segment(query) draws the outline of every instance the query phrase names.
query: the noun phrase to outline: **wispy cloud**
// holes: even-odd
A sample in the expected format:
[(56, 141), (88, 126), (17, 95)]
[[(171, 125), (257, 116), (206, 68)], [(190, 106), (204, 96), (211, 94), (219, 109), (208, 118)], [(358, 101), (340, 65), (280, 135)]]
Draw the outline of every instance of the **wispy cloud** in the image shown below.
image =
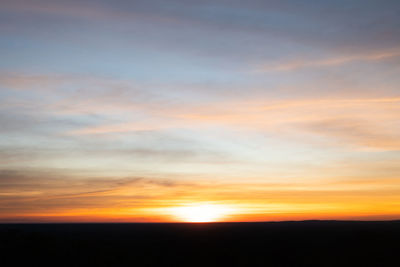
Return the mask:
[[(2, 215), (1, 220), (20, 220), (21, 214), (35, 221), (57, 221), (58, 217), (70, 220), (86, 218), (108, 220), (135, 220), (141, 216), (158, 220), (171, 220), (172, 214), (165, 213), (167, 208), (181, 205), (185, 203), (199, 203), (203, 202), (224, 203), (236, 207), (237, 212), (232, 219), (255, 216), (260, 213), (266, 213), (276, 218), (283, 218), (291, 213), (318, 212), (324, 207), (326, 216), (334, 216), (339, 212), (343, 214), (359, 211), (353, 215), (361, 214), (368, 215), (374, 213), (362, 212), (372, 206), (385, 208), (396, 203), (400, 185), (399, 179), (389, 179), (362, 181), (342, 181), (288, 182), (275, 183), (257, 182), (239, 182), (233, 183), (209, 181), (186, 182), (177, 180), (144, 178), (137, 177), (127, 178), (109, 178), (105, 179), (77, 177), (70, 177), (67, 182), (66, 177), (56, 177), (58, 173), (26, 173), (11, 171), (2, 171), (0, 177), (0, 199)], [(400, 212), (395, 209), (390, 212)], [(131, 217), (131, 213), (137, 214)]]
[(392, 128), (388, 125), (387, 127), (383, 128), (373, 124), (371, 122), (348, 120), (334, 119), (330, 120), (319, 121), (311, 123), (306, 126), (311, 131), (323, 136), (332, 137), (344, 142), (372, 149), (383, 150), (389, 150), (400, 151), (400, 136), (396, 127)]
[(392, 49), (387, 51), (374, 51), (366, 52), (362, 54), (358, 54), (353, 53), (349, 55), (345, 56), (337, 56), (329, 58), (315, 59), (297, 59), (290, 61), (278, 63), (274, 63), (261, 66), (256, 72), (282, 72), (295, 71), (305, 69), (332, 67), (339, 66), (351, 63), (366, 63), (377, 62), (386, 60), (396, 58), (400, 56), (400, 49)]

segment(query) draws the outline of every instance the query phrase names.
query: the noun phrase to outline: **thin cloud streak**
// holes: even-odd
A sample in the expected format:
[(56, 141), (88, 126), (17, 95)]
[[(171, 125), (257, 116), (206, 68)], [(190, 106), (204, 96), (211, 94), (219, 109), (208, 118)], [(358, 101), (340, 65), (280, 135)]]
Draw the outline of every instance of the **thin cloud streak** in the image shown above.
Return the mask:
[(374, 51), (363, 54), (358, 55), (340, 56), (324, 59), (302, 59), (285, 62), (276, 64), (272, 64), (260, 67), (261, 68), (255, 72), (284, 72), (295, 71), (303, 69), (311, 68), (315, 68), (334, 67), (356, 62), (366, 63), (371, 62), (377, 62), (381, 61), (395, 58), (400, 57), (400, 53), (399, 49), (392, 50), (386, 51)]

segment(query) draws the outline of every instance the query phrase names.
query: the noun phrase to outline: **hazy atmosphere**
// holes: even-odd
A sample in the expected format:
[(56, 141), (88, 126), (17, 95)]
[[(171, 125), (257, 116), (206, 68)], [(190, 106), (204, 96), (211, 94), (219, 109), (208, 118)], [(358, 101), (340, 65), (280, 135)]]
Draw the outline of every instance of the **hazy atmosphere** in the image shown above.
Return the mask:
[(154, 222), (259, 221), (320, 219), (352, 219), (363, 220), (400, 219), (400, 1), (194, 1), (150, 1), (0, 0), (0, 222)]

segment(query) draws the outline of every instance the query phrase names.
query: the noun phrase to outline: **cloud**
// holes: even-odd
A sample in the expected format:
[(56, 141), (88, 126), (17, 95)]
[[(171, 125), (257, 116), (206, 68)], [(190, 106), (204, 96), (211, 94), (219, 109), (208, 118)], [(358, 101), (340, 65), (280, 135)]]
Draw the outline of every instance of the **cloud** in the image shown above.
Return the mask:
[(389, 150), (400, 151), (400, 135), (397, 130), (390, 127), (383, 128), (378, 125), (368, 122), (360, 120), (348, 120), (332, 119), (330, 120), (324, 120), (311, 123), (306, 126), (309, 130), (323, 136), (332, 137), (353, 145), (357, 145), (368, 148), (380, 150)]
[[(104, 221), (124, 220), (128, 221), (143, 220), (171, 220), (172, 214), (164, 213), (168, 208), (193, 203), (220, 203), (232, 206), (237, 210), (236, 218), (249, 219), (257, 214), (264, 214), (264, 219), (271, 215), (277, 216), (299, 212), (306, 216), (317, 214), (323, 210), (331, 216), (354, 212), (358, 213), (363, 210), (368, 210), (372, 205), (385, 211), (399, 200), (400, 181), (396, 178), (361, 180), (328, 180), (267, 183), (269, 182), (239, 181), (230, 181), (220, 182), (209, 180), (191, 182), (167, 179), (138, 177), (104, 178), (75, 177), (60, 171), (36, 172), (32, 170), (28, 171), (2, 170), (0, 174), (0, 221), (18, 221), (18, 218), (29, 217), (31, 221), (43, 220), (50, 221), (56, 221), (61, 218), (71, 220), (83, 221), (100, 219)], [(398, 210), (392, 209), (390, 214)]]
[(166, 187), (165, 191), (172, 190), (176, 187), (181, 187), (190, 184), (159, 178), (155, 179), (140, 177), (114, 177), (102, 178), (77, 176), (69, 174), (65, 171), (60, 172), (56, 170), (48, 171), (38, 171), (32, 170), (26, 171), (2, 170), (0, 173), (0, 201), (4, 210), (12, 210), (13, 206), (28, 210), (37, 206), (41, 209), (48, 207), (53, 207), (63, 209), (72, 209), (84, 205), (103, 207), (102, 200), (109, 201), (109, 204), (125, 199), (133, 201), (135, 200), (153, 198), (158, 195), (157, 190), (164, 191), (160, 188)]
[[(187, 129), (196, 133), (206, 133), (217, 127), (230, 131), (234, 129), (260, 131), (274, 135), (278, 138), (294, 138), (308, 132), (311, 137), (296, 141), (306, 143), (312, 142), (311, 136), (316, 135), (331, 138), (333, 145), (343, 146), (347, 143), (362, 147), (374, 149), (398, 150), (396, 122), (398, 118), (398, 104), (400, 100), (399, 96), (359, 97), (350, 97), (344, 94), (330, 98), (270, 98), (250, 94), (246, 97), (215, 98), (211, 103), (177, 101), (156, 90), (149, 90), (147, 86), (142, 87), (133, 82), (93, 77), (50, 75), (1, 75), (0, 80), (4, 80), (9, 90), (27, 90), (42, 100), (38, 102), (26, 101), (22, 97), (11, 94), (2, 99), (3, 111), (0, 120), (4, 127), (0, 130), (5, 134), (17, 133), (30, 136), (45, 134), (57, 139), (85, 140), (90, 137), (121, 137), (131, 134), (157, 132), (163, 133)], [(167, 149), (166, 154), (177, 155), (175, 151), (184, 151), (175, 147)], [(134, 149), (148, 149), (141, 146)], [(116, 151), (121, 150), (113, 146)]]
[(35, 221), (46, 217), (52, 222), (58, 218), (75, 218), (75, 220), (82, 221), (84, 217), (94, 221), (99, 216), (107, 221), (114, 217), (121, 218), (131, 217), (130, 221), (141, 220), (149, 220), (160, 215), (148, 213), (151, 209), (168, 206), (175, 205), (175, 201), (185, 194), (202, 188), (193, 182), (179, 181), (168, 178), (130, 177), (96, 177), (84, 176), (86, 173), (69, 173), (64, 170), (37, 171), (33, 170), (18, 171), (12, 170), (1, 170), (0, 175), (0, 221), (6, 221), (14, 217), (14, 221), (21, 217), (28, 217)]
[(392, 49), (387, 51), (376, 51), (368, 52), (364, 54), (359, 54), (353, 53), (347, 56), (338, 56), (330, 58), (322, 59), (300, 59), (281, 63), (273, 64), (266, 65), (259, 68), (256, 72), (273, 72), (275, 71), (280, 72), (295, 71), (303, 69), (312, 68), (320, 68), (338, 66), (356, 62), (359, 63), (366, 63), (377, 62), (386, 60), (396, 58), (400, 56), (400, 49)]
[[(399, 150), (399, 130), (396, 123), (399, 119), (398, 113), (400, 100), (397, 96), (390, 98), (367, 98), (363, 99), (351, 98), (345, 99), (341, 98), (331, 99), (308, 99), (259, 101), (255, 100), (241, 103), (221, 105), (218, 109), (214, 110), (210, 108), (206, 111), (197, 110), (181, 116), (187, 119), (217, 125), (225, 125), (235, 128), (251, 129), (279, 134), (288, 138), (303, 134), (305, 130), (314, 135), (329, 137), (336, 137), (340, 140), (356, 146), (387, 150)], [(298, 142), (312, 142), (311, 140), (303, 139)], [(333, 142), (332, 145), (340, 145), (340, 143)]]
[(151, 131), (171, 128), (174, 126), (169, 123), (162, 123), (162, 122), (154, 124), (148, 122), (146, 123), (141, 122), (137, 123), (123, 123), (110, 125), (106, 125), (94, 126), (76, 130), (69, 132), (70, 134), (77, 135), (88, 135), (101, 134), (124, 133), (130, 132)]
[[(62, 38), (67, 42), (78, 38), (80, 48), (85, 47), (85, 41), (93, 39), (89, 46), (101, 46), (111, 38), (120, 50), (125, 44), (129, 47), (152, 49), (160, 52), (168, 46), (168, 54), (180, 57), (190, 58), (189, 62), (204, 62), (210, 68), (217, 66), (216, 71), (221, 72), (222, 68), (241, 71), (261, 62), (295, 58), (305, 59), (304, 55), (323, 54), (345, 55), (344, 59), (323, 59), (311, 64), (336, 64), (341, 61), (347, 61), (347, 56), (361, 51), (384, 51), (399, 45), (399, 30), (397, 16), (399, 5), (393, 1), (384, 5), (372, 2), (365, 4), (357, 2), (350, 5), (346, 3), (323, 3), (290, 1), (285, 3), (275, 1), (263, 3), (259, 1), (220, 1), (216, 2), (208, 1), (199, 3), (195, 1), (171, 1), (167, 4), (162, 1), (115, 1), (111, 4), (100, 1), (69, 1), (67, 5), (62, 1), (28, 1), (3, 1), (3, 9), (14, 15), (15, 19), (8, 19), (6, 24), (15, 25), (16, 30), (29, 35), (31, 41), (39, 36), (54, 40), (53, 37)], [(290, 62), (289, 66), (278, 67), (283, 69), (305, 64), (301, 62)], [(124, 49), (124, 55), (133, 53), (131, 49)], [(108, 27), (99, 27), (99, 25), (108, 25)], [(102, 42), (97, 40), (103, 36)], [(186, 68), (180, 68), (181, 73)], [(59, 31), (66, 28), (71, 30)], [(104, 49), (111, 48), (105, 45)]]

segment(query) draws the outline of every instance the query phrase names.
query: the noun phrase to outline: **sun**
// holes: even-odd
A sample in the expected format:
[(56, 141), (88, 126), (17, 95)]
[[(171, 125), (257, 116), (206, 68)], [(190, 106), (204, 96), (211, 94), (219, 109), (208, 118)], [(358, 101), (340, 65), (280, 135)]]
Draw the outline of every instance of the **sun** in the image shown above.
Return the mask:
[(214, 222), (223, 220), (226, 216), (232, 213), (232, 209), (223, 205), (209, 204), (193, 204), (191, 205), (171, 208), (171, 212), (175, 217), (181, 221), (190, 222)]

